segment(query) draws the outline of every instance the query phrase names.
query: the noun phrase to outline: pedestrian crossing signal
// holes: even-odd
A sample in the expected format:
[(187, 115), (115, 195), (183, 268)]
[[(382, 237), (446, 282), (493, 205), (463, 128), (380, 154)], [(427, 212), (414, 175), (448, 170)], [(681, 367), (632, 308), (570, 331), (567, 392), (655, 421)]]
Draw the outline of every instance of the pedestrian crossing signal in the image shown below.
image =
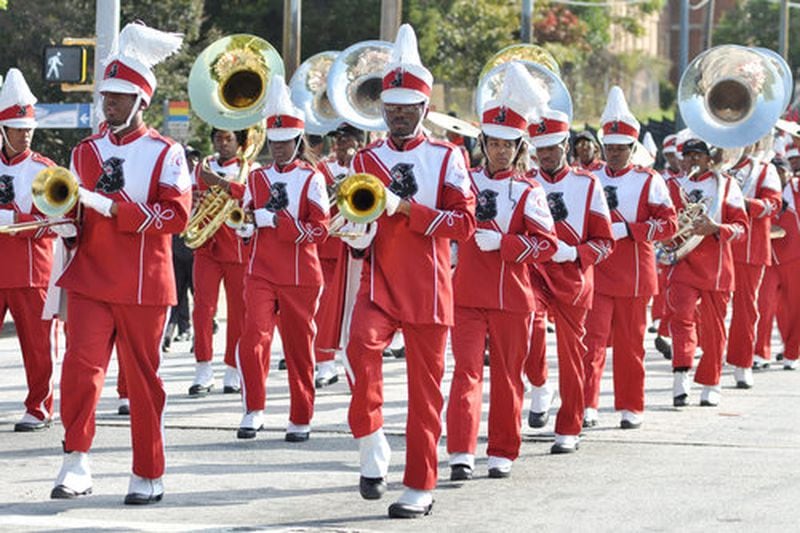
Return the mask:
[(44, 48), (43, 63), (43, 78), (45, 82), (52, 83), (85, 83), (87, 74), (87, 55), (86, 48), (82, 46), (49, 46)]

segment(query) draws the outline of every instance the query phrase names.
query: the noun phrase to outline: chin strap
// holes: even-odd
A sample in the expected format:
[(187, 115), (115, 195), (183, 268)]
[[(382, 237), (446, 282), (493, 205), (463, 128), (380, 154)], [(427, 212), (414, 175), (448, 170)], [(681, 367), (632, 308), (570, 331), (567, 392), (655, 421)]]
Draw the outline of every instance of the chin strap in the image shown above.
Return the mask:
[[(403, 139), (412, 139), (418, 136), (423, 124), (424, 119), (427, 114), (429, 106), (429, 102), (427, 100), (425, 103), (419, 120), (415, 127), (411, 133), (405, 136), (398, 136), (398, 138)], [(384, 122), (388, 126), (387, 116), (386, 118), (385, 108), (382, 108), (382, 114)]]
[(128, 128), (133, 118), (138, 111), (142, 101), (142, 97), (140, 93), (137, 93), (137, 97), (129, 115), (126, 120), (124, 124), (117, 126), (110, 126), (111, 133), (117, 134), (122, 131)]
[(5, 126), (0, 126), (0, 132), (2, 133), (3, 143), (7, 146), (14, 152), (18, 152), (18, 151), (8, 139)]

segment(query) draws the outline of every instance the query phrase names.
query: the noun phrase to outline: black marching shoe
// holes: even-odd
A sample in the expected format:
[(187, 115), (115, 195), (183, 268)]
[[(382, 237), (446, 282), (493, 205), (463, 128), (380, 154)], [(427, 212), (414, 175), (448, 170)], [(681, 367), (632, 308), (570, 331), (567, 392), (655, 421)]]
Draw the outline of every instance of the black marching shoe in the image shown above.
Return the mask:
[(528, 423), (529, 427), (534, 428), (541, 428), (545, 426), (549, 420), (549, 410), (541, 413), (536, 413), (529, 411), (528, 419)]
[(124, 504), (129, 505), (146, 505), (156, 503), (162, 500), (164, 493), (163, 484), (161, 478), (153, 479), (148, 479), (133, 475), (130, 481), (127, 495), (124, 500)]
[(419, 518), (430, 514), (433, 506), (433, 502), (427, 505), (417, 505), (397, 502), (390, 505), (388, 511), (389, 518)]
[(488, 471), (488, 478), (499, 479), (507, 478), (511, 476), (510, 470), (505, 470), (498, 468), (490, 468)]
[(210, 393), (213, 388), (213, 384), (211, 385), (193, 384), (188, 391), (188, 395), (194, 397), (205, 397)]
[(672, 359), (672, 348), (671, 344), (666, 341), (663, 337), (657, 336), (654, 342), (656, 350), (660, 352), (665, 359), (670, 360)]
[(384, 477), (373, 478), (369, 478), (362, 476), (360, 478), (359, 487), (360, 493), (362, 498), (368, 500), (378, 500), (384, 495), (387, 489), (387, 484)]
[(291, 442), (295, 443), (308, 441), (310, 437), (310, 432), (287, 432), (285, 435), (285, 442)]
[(462, 464), (451, 465), (450, 481), (465, 481), (473, 479), (473, 470), (470, 466)]
[(83, 496), (87, 496), (92, 494), (92, 489), (91, 487), (82, 492), (78, 492), (63, 485), (58, 485), (51, 490), (50, 499), (74, 499)]
[(679, 395), (674, 397), (673, 400), (673, 406), (676, 407), (685, 407), (689, 405), (688, 394), (681, 394)]
[(44, 430), (50, 427), (51, 421), (50, 419), (41, 420), (31, 414), (26, 412), (23, 416), (21, 420), (14, 425), (14, 432), (35, 432)]
[(280, 359), (278, 365), (278, 370), (286, 370), (287, 368), (285, 359)]
[(339, 379), (338, 374), (332, 376), (326, 377), (319, 377), (315, 379), (315, 388), (318, 389), (324, 388), (333, 384), (338, 383)]

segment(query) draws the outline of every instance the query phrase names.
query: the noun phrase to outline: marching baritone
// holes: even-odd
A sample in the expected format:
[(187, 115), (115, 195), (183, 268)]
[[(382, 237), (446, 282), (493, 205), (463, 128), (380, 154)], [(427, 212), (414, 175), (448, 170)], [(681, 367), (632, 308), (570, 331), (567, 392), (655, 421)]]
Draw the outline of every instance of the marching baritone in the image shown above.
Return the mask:
[[(51, 343), (51, 321), (42, 318), (53, 260), (52, 238), (55, 234), (44, 228), (17, 232), (0, 234), (0, 249), (4, 258), (4, 274), (0, 283), (0, 324), (9, 309), (13, 318), (21, 348), (28, 390), (23, 417), (14, 425), (14, 431), (21, 432), (37, 431), (49, 427), (53, 416), (53, 390), (52, 377), (54, 356)], [(33, 106), (37, 101), (19, 70), (13, 68), (8, 71), (0, 95), (0, 132), (2, 136), (0, 159), (0, 224), (5, 226), (19, 222), (27, 222), (44, 218), (32, 202), (32, 183), (37, 173), (55, 164), (30, 148), (36, 123)], [(69, 227), (53, 226), (52, 231), (74, 231), (74, 225)]]
[(450, 268), (450, 240), (463, 241), (471, 236), (475, 228), (474, 201), (463, 156), (455, 145), (427, 139), (420, 128), (429, 100), (434, 77), (420, 62), (415, 33), (409, 24), (399, 29), (391, 60), (383, 72), (382, 105), (389, 136), (356, 153), (352, 170), (376, 175), (385, 185), (386, 210), (366, 234), (372, 239), (362, 239), (356, 246), (367, 249), (358, 296), (354, 308), (346, 358), (351, 371), (348, 376), (352, 394), (348, 418), (352, 433), (360, 445), (360, 494), (365, 499), (380, 499), (385, 492), (391, 450), (383, 429), (382, 352), (399, 328), (405, 338), (408, 382), (408, 413), (406, 431), (405, 491), (389, 509), (389, 517), (406, 518), (428, 515), (433, 505), (432, 492), (437, 482), (437, 446), (441, 434), (442, 382), (448, 331), (453, 322), (452, 286)]
[[(732, 298), (732, 313), (727, 346), (727, 362), (734, 367), (734, 378), (737, 388), (750, 389), (753, 385), (753, 368), (757, 323), (759, 319), (757, 300), (765, 269), (771, 264), (772, 246), (770, 232), (774, 215), (780, 210), (782, 204), (781, 197), (782, 188), (776, 168), (768, 161), (761, 161), (752, 155), (744, 155), (729, 172), (737, 181), (741, 188), (749, 221), (749, 229), (746, 238), (732, 243), (735, 285)], [(755, 145), (747, 150), (755, 150)]]
[(472, 479), (481, 416), (484, 355), (487, 336), (491, 371), (488, 438), (488, 474), (492, 479), (510, 476), (513, 462), (518, 456), (521, 442), (520, 419), (524, 393), (522, 370), (529, 343), (531, 319), (535, 302), (528, 269), (530, 263), (547, 261), (555, 253), (557, 240), (544, 191), (538, 183), (528, 181), (517, 168), (518, 160), (525, 156), (523, 136), (526, 132), (530, 86), (533, 82), (523, 66), (513, 62), (508, 68), (499, 97), (487, 103), (482, 113), (480, 142), (486, 161), (486, 168), (477, 168), (470, 172), (471, 187), (476, 196), (477, 229), (474, 238), (460, 244), (459, 257), (454, 276), (454, 326), (452, 332), (452, 347), (455, 363), (447, 410), (447, 447), (450, 455), (451, 481)]
[(726, 340), (725, 319), (730, 292), (734, 287), (734, 269), (731, 242), (746, 238), (748, 222), (743, 195), (735, 179), (711, 170), (711, 153), (706, 142), (696, 139), (688, 139), (683, 146), (683, 157), (693, 172), (669, 181), (668, 185), (674, 205), (679, 212), (690, 203), (705, 202), (709, 213), (700, 215), (693, 223), (693, 234), (703, 237), (702, 241), (673, 266), (668, 273), (667, 304), (670, 309), (670, 329), (672, 334), (673, 404), (677, 407), (688, 405), (690, 386), (689, 374), (698, 344), (704, 352), (695, 373), (695, 381), (703, 386), (700, 404), (704, 406), (718, 406), (721, 396), (720, 377)]
[(61, 415), (65, 429), (63, 465), (51, 494), (51, 498), (72, 498), (92, 493), (92, 484), (88, 456), (95, 432), (95, 411), (101, 392), (112, 347), (116, 344), (119, 365), (125, 374), (130, 403), (133, 468), (125, 504), (149, 504), (163, 499), (164, 451), (163, 416), (166, 394), (159, 374), (161, 341), (168, 307), (177, 303), (171, 249), (171, 234), (182, 232), (188, 220), (191, 200), (191, 183), (182, 146), (146, 126), (141, 115), (149, 104), (157, 83), (151, 67), (179, 49), (183, 36), (165, 33), (137, 24), (129, 24), (121, 31), (116, 49), (108, 59), (98, 89), (103, 97), (102, 108), (108, 128), (84, 140), (72, 152), (72, 169), (80, 184), (80, 201), (84, 209), (74, 254), (57, 284), (67, 291), (67, 347), (61, 374)]
[(329, 201), (323, 176), (304, 160), (304, 113), (292, 105), (283, 76), (275, 75), (271, 78), (266, 102), (267, 140), (274, 162), (250, 173), (244, 195), (244, 207), (252, 212), (253, 222), (243, 225), (239, 236), (253, 240), (245, 281), (245, 325), (237, 350), (237, 362), (241, 373), (244, 414), (237, 433), (237, 438), (252, 439), (263, 425), (271, 347), (278, 311), (290, 391), (290, 410), (285, 439), (289, 443), (309, 440), (315, 395), (313, 342), (316, 330), (315, 319), (324, 278), (317, 251), (328, 235)]
[(534, 292), (537, 298), (529, 354), (525, 364), (525, 372), (533, 387), (529, 421), (531, 427), (542, 427), (547, 423), (553, 392), (547, 381), (547, 369), (545, 335), (545, 309), (549, 310), (555, 320), (561, 403), (555, 426), (555, 441), (550, 453), (572, 453), (578, 450), (584, 412), (584, 360), (587, 354), (584, 339), (586, 314), (592, 303), (594, 266), (607, 258), (614, 247), (609, 211), (601, 185), (595, 176), (588, 171), (567, 165), (566, 159), (569, 125), (567, 114), (557, 110), (545, 109), (527, 128), (541, 166), (531, 174), (544, 188), (558, 237), (557, 250), (548, 262), (533, 264), (531, 270)]
[[(235, 350), (241, 336), (244, 320), (244, 283), (246, 264), (250, 254), (249, 243), (244, 243), (227, 224), (223, 224), (205, 243), (194, 252), (193, 284), (194, 288), (194, 308), (192, 318), (194, 325), (194, 353), (196, 361), (196, 371), (194, 381), (188, 391), (190, 396), (203, 396), (209, 393), (214, 385), (214, 372), (212, 367), (214, 320), (219, 297), (220, 283), (224, 281), (227, 311), (226, 337), (224, 361), (223, 393), (238, 393), (240, 389), (240, 380), (236, 362)], [(228, 182), (238, 180), (242, 163), (236, 152), (246, 143), (247, 131), (230, 131), (213, 128), (211, 134), (212, 143), (216, 153), (194, 167), (194, 188), (199, 193), (204, 193), (211, 186), (221, 186)]]
[(620, 87), (612, 87), (601, 121), (604, 134), (602, 138), (606, 155), (606, 167), (594, 173), (604, 190), (610, 212), (615, 246), (609, 257), (595, 267), (593, 304), (586, 317), (585, 402), (584, 427), (597, 425), (601, 379), (606, 359), (606, 345), (613, 346), (613, 384), (615, 409), (621, 412), (621, 428), (636, 429), (642, 424), (645, 399), (644, 337), (648, 301), (658, 290), (655, 255), (653, 242), (671, 237), (677, 226), (675, 210), (666, 185), (660, 175), (651, 169), (632, 165), (631, 160), (634, 144), (638, 138), (640, 124), (630, 112)]

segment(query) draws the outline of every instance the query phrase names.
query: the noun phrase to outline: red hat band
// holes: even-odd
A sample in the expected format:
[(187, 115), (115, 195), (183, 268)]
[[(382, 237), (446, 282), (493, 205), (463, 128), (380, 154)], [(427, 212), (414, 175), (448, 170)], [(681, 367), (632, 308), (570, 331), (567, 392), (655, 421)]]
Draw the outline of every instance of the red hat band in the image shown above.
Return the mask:
[(106, 68), (104, 74), (104, 79), (120, 79), (131, 83), (142, 89), (148, 97), (152, 97), (153, 93), (153, 89), (145, 78), (135, 70), (126, 65), (122, 62), (117, 60), (110, 63)]
[(289, 115), (274, 115), (267, 118), (267, 129), (280, 128), (289, 128), (304, 129), (304, 121), (296, 117)]
[(623, 135), (635, 138), (638, 138), (639, 133), (638, 129), (622, 121), (613, 121), (603, 124), (603, 131), (604, 135)]
[(520, 115), (510, 108), (505, 106), (495, 107), (484, 112), (482, 118), (482, 123), (489, 125), (499, 125), (518, 129), (524, 131), (526, 127), (527, 122), (524, 117)]
[(562, 121), (544, 118), (540, 122), (531, 124), (528, 129), (529, 135), (532, 137), (557, 133), (560, 133), (569, 131), (569, 124)]
[(4, 120), (28, 118), (35, 118), (35, 113), (34, 106), (30, 105), (18, 106), (20, 105), (15, 105), (0, 111), (0, 120)]
[(385, 75), (382, 81), (382, 89), (385, 90), (399, 88), (409, 89), (418, 91), (430, 97), (431, 89), (424, 80), (401, 68), (398, 68)]

